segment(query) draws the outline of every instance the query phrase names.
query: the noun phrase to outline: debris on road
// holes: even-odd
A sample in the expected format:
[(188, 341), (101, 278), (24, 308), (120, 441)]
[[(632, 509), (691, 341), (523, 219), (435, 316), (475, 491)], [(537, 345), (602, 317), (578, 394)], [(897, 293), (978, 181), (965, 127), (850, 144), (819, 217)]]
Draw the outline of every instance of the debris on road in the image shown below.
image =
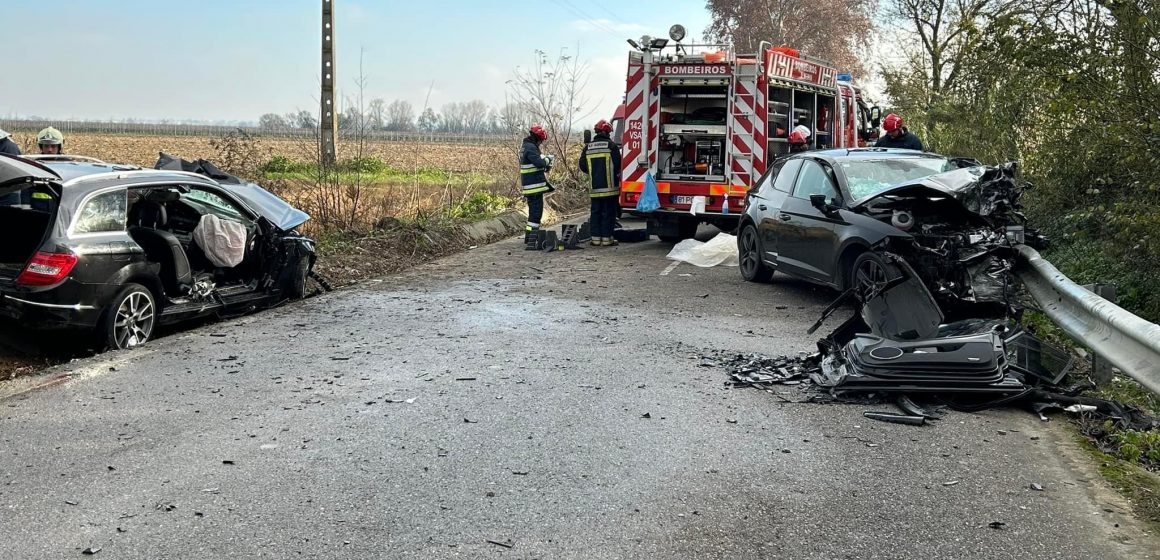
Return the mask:
[(926, 423), (926, 416), (916, 416), (887, 412), (865, 412), (864, 415), (867, 418), (889, 423), (905, 424), (910, 425), (921, 426)]
[(651, 413), (645, 413), (640, 417), (643, 419), (650, 419), (652, 418)]
[(489, 539), (485, 542), (505, 548), (510, 549), (514, 547), (514, 543), (510, 539), (506, 541), (498, 541)]
[(1030, 485), (1030, 489), (1036, 491), (1040, 492), (1044, 491), (1044, 487), (1041, 485), (1037, 483), (1033, 483), (1031, 484)]
[(1006, 522), (994, 521), (990, 523), (989, 522), (989, 527), (993, 529), (1002, 529), (1006, 526)]
[(82, 553), (84, 555), (94, 555), (98, 553), (103, 549), (99, 546), (92, 546), (83, 550)]
[(954, 480), (952, 481), (944, 482), (943, 485), (944, 486), (948, 487), (957, 485), (961, 482), (958, 480)]

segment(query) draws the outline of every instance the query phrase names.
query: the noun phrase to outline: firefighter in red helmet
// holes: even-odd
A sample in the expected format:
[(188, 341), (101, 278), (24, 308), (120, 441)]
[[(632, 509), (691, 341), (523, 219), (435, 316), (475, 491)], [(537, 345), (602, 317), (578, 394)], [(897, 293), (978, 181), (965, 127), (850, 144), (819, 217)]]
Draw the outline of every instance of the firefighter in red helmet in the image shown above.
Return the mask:
[(806, 136), (801, 130), (794, 130), (789, 134), (788, 141), (790, 148), (790, 152), (793, 153), (803, 152), (808, 150), (808, 141)]
[(886, 136), (882, 137), (876, 142), (875, 147), (909, 149), (923, 151), (923, 145), (920, 139), (905, 127), (902, 117), (894, 113), (890, 113), (885, 118), (883, 122), (883, 128), (886, 132)]
[(554, 190), (548, 181), (547, 174), (551, 170), (552, 161), (551, 156), (546, 156), (541, 155), (540, 145), (549, 137), (546, 130), (541, 124), (535, 124), (529, 128), (529, 134), (523, 141), (519, 159), (520, 169), (521, 188), (528, 205), (528, 218), (525, 230), (525, 243), (534, 240), (540, 227), (543, 213), (544, 201), (544, 195)]
[(580, 171), (588, 175), (590, 187), (591, 207), (590, 225), (592, 234), (591, 245), (596, 246), (610, 246), (618, 244), (613, 235), (619, 206), (618, 201), (620, 192), (621, 156), (619, 148), (611, 139), (613, 128), (611, 124), (602, 119), (594, 125), (594, 137), (584, 147), (581, 153), (578, 166)]

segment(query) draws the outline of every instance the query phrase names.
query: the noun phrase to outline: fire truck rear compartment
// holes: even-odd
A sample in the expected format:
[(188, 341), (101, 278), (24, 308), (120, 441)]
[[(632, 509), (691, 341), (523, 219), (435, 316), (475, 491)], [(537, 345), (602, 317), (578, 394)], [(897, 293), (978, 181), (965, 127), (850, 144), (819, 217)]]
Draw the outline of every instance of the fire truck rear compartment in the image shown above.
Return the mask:
[(727, 81), (721, 79), (719, 84), (701, 85), (684, 85), (681, 80), (674, 83), (661, 83), (660, 88), (660, 127), (658, 161), (659, 179), (722, 182), (726, 179), (726, 153), (727, 119), (729, 108), (729, 87)]

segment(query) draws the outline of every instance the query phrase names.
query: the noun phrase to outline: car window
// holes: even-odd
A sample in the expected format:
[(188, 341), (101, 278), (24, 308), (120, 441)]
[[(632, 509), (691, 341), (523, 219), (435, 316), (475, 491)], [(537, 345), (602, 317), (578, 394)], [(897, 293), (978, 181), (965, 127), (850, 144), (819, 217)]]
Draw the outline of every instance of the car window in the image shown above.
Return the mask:
[(72, 231), (77, 234), (124, 231), (127, 218), (127, 196), (125, 190), (117, 190), (98, 195), (88, 200), (79, 211), (75, 220)]
[(845, 176), (851, 196), (856, 200), (861, 200), (896, 186), (920, 180), (930, 176), (958, 169), (959, 164), (944, 157), (888, 157), (873, 159), (854, 159), (840, 160), (837, 164)]
[(828, 200), (840, 197), (830, 176), (818, 162), (810, 160), (803, 163), (801, 171), (798, 176), (793, 193), (794, 197), (808, 200), (812, 195), (821, 194), (826, 196)]
[(216, 193), (196, 188), (192, 188), (183, 198), (194, 201), (203, 209), (207, 212), (216, 215), (221, 218), (243, 222), (249, 220), (241, 209), (231, 201)]
[(771, 188), (774, 178), (779, 174), (780, 170), (784, 165), (784, 162), (777, 162), (760, 178), (758, 183), (753, 190), (764, 196), (770, 194), (766, 191)]
[(802, 165), (803, 160), (799, 159), (793, 159), (786, 162), (784, 167), (778, 174), (773, 184), (774, 189), (787, 193), (791, 191), (795, 180)]

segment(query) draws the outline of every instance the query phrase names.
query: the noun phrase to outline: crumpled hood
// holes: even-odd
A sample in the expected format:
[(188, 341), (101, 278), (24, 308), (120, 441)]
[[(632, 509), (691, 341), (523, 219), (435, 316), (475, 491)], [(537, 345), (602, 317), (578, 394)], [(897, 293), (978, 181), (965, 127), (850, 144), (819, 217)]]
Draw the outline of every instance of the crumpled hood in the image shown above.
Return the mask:
[(883, 197), (894, 196), (918, 196), (947, 197), (960, 203), (967, 211), (986, 218), (1007, 219), (1011, 213), (1019, 210), (1018, 199), (1029, 186), (1016, 180), (1018, 166), (1017, 162), (1009, 162), (998, 166), (974, 166), (929, 176), (916, 182), (906, 183), (885, 190), (855, 204), (854, 208), (864, 207)]

